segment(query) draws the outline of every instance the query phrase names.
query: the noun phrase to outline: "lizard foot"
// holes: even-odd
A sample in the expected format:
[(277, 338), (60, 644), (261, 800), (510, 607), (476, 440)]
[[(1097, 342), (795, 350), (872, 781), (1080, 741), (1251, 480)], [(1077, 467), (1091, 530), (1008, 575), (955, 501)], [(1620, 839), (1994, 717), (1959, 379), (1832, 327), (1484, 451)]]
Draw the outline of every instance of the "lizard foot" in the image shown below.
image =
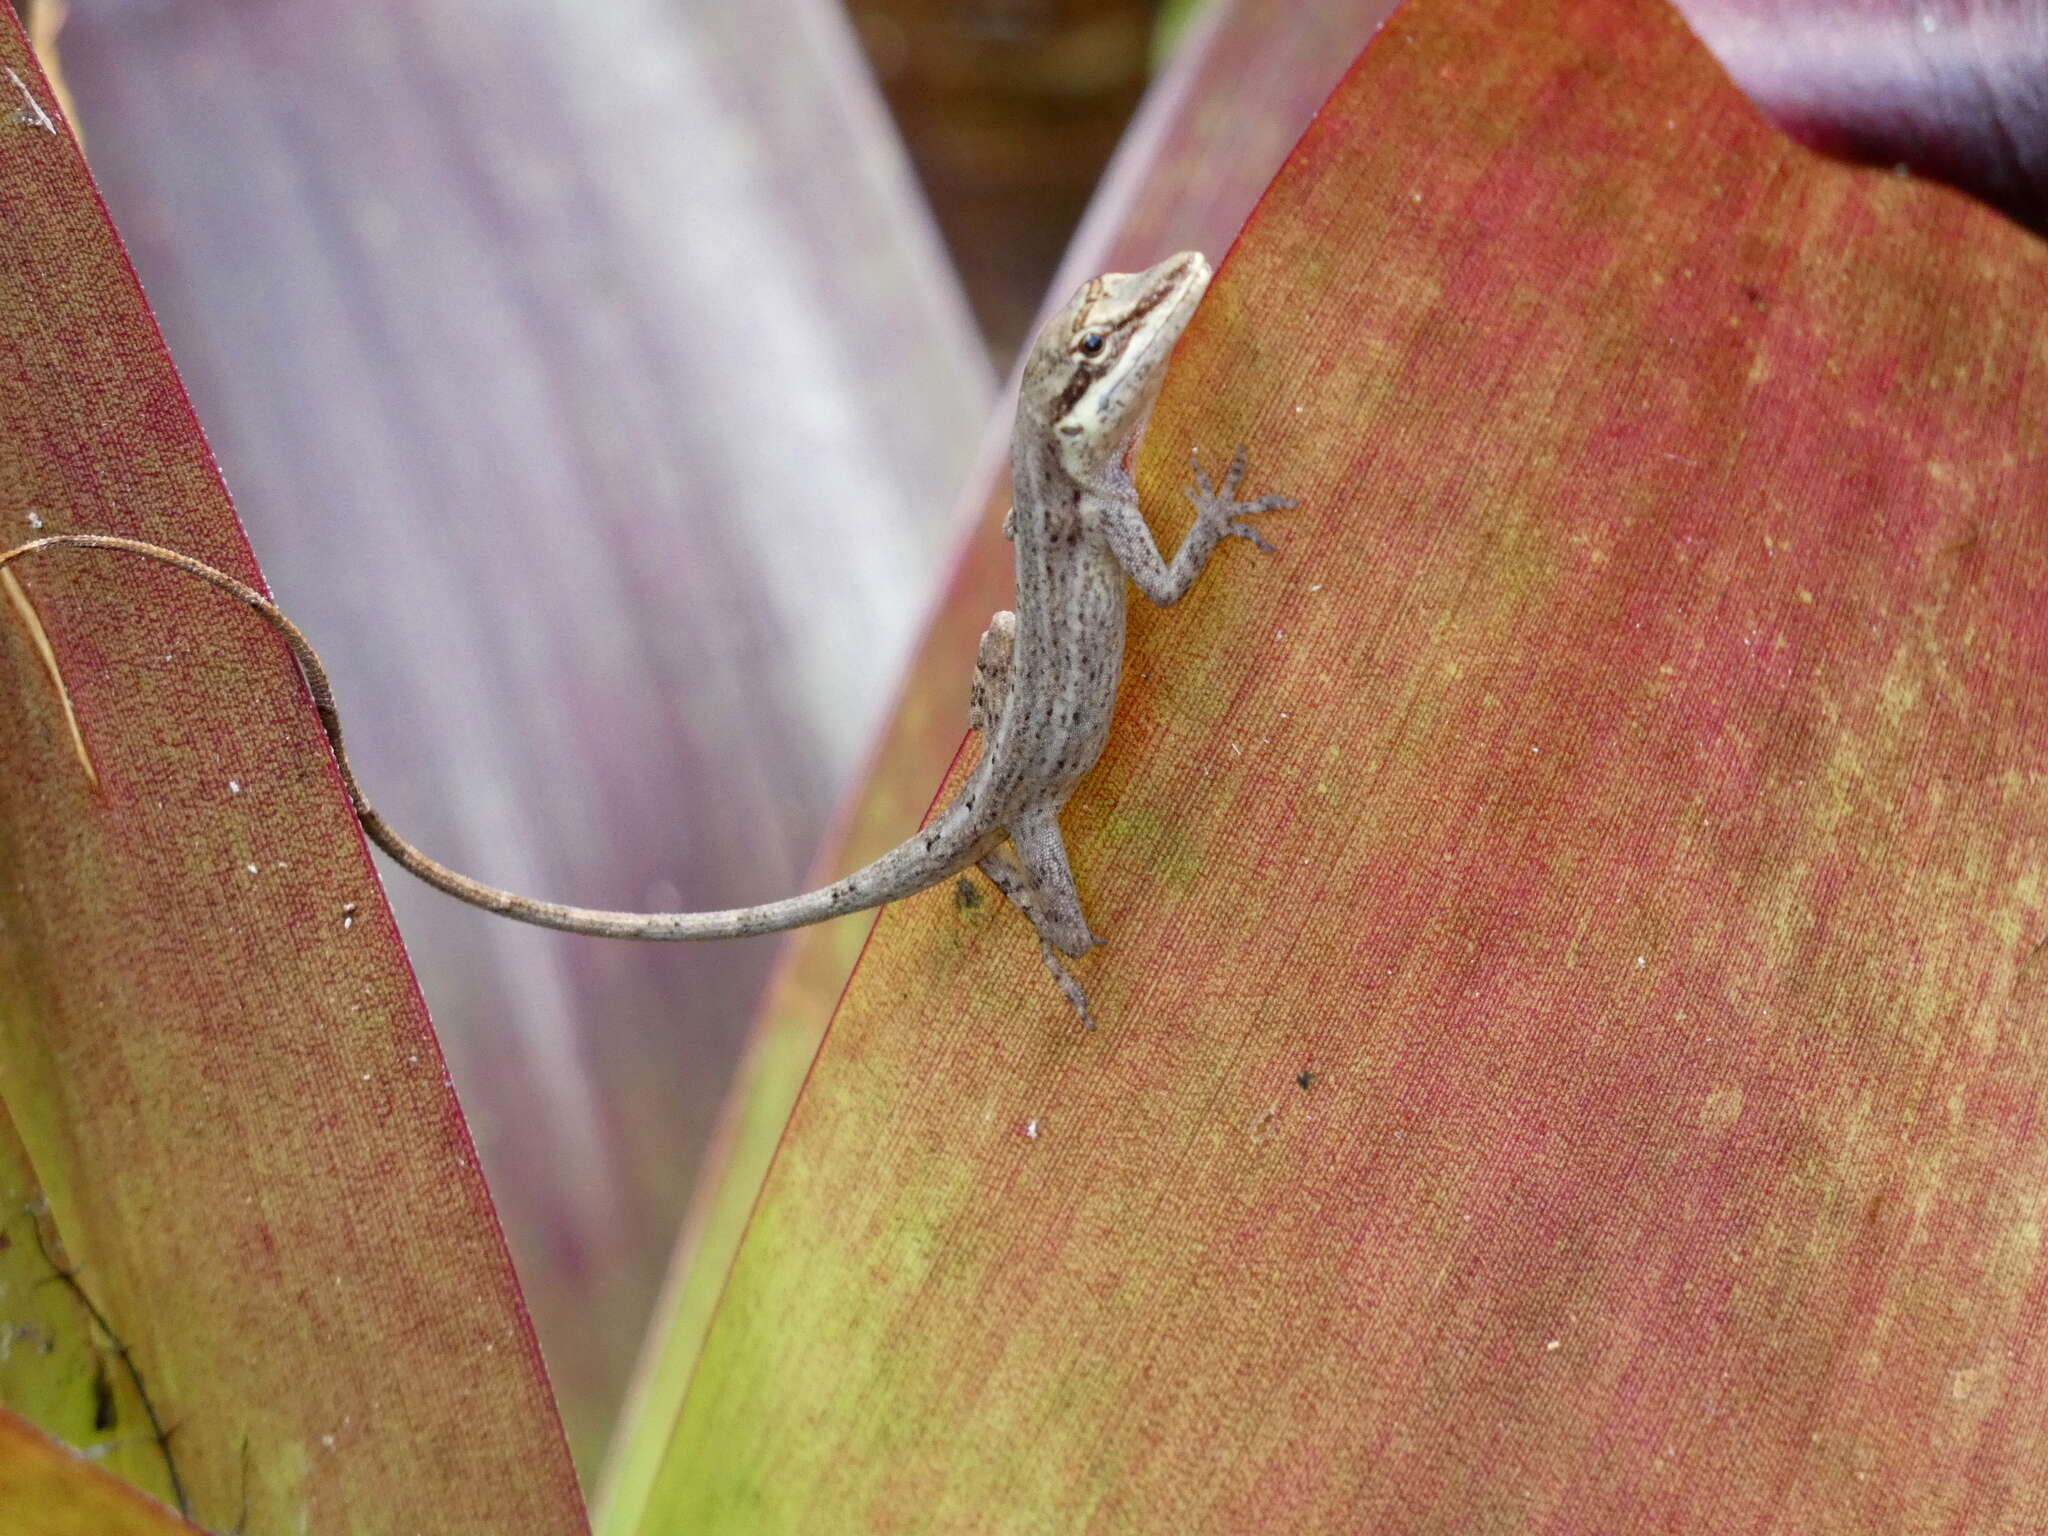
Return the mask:
[(1298, 502), (1287, 496), (1268, 496), (1240, 501), (1236, 496), (1247, 470), (1246, 449), (1240, 445), (1225, 473), (1220, 488), (1213, 484), (1199, 463), (1199, 450), (1190, 456), (1195, 485), (1184, 489), (1184, 494), (1196, 509), (1199, 521), (1213, 528), (1219, 536), (1247, 539), (1263, 552), (1272, 553), (1275, 549), (1256, 530), (1239, 520), (1243, 517), (1296, 507)]
[(1041, 953), (1043, 962), (1064, 995), (1080, 1017), (1085, 1031), (1096, 1030), (1096, 1022), (1090, 1009), (1084, 989), (1065, 967), (1051, 944), (1041, 942)]

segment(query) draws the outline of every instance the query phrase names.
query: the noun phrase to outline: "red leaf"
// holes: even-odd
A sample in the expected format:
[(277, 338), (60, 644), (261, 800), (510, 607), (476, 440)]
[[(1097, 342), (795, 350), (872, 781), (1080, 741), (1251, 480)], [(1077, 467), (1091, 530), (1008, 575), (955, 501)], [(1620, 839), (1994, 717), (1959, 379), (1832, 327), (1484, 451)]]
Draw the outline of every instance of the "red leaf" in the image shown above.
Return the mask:
[(886, 910), (810, 1076), (727, 1285), (640, 1530), (794, 1528), (824, 1516), (874, 1529), (1788, 1531), (2033, 1530), (2048, 1522), (2048, 1374), (2039, 1191), (2048, 1179), (2048, 1040), (2036, 1026), (2048, 916), (2048, 484), (2047, 247), (1953, 193), (1816, 159), (1768, 127), (1668, 9), (1638, 0), (1536, 10), (1504, 0), (1413, 0), (1374, 43), (1273, 186), (1185, 341), (1147, 443), (1139, 481), (1170, 538), (1186, 449), (1250, 442), (1258, 483), (1304, 501), (1270, 522), (1271, 560), (1233, 549), (1180, 610), (1137, 609), (1116, 733), (1065, 820), (1090, 919), (1110, 944), (1082, 963), (1104, 1029), (1080, 1034), (1015, 914), (939, 890)]
[[(1225, 249), (1279, 163), (1390, 4), (1330, 6), (1322, 0), (1246, 0), (1213, 10), (1213, 19), (1154, 86), (1115, 160), (1055, 284), (1055, 299), (1100, 269), (1141, 267), (1178, 248)], [(630, 1528), (648, 1488), (744, 1224), (801, 1083), (870, 926), (863, 919), (817, 927), (793, 936), (788, 959), (736, 1081), (723, 1130), (705, 1170), (655, 1326), (599, 1495), (599, 1526), (608, 1531)], [(992, 610), (1010, 605), (1012, 547), (998, 532), (1008, 501), (1007, 461), (986, 456), (974, 479), (981, 517), (905, 679), (902, 704), (876, 752), (868, 781), (836, 845), (813, 872), (824, 879), (873, 858), (912, 832), (960, 745), (975, 641)], [(987, 439), (1007, 452), (1007, 419), (995, 423)]]

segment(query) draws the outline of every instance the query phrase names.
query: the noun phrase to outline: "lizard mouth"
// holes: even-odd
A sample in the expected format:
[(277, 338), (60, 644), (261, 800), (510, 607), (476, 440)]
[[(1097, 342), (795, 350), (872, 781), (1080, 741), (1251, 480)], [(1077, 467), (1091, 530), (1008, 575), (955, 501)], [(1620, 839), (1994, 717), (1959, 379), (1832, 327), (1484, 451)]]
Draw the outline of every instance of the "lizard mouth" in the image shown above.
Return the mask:
[(1171, 347), (1192, 317), (1211, 279), (1211, 267), (1201, 252), (1183, 251), (1137, 275), (1132, 283), (1143, 295), (1133, 307), (1132, 320), (1135, 331), (1125, 355), (1156, 356)]
[(1129, 296), (1120, 327), (1124, 332), (1116, 364), (1099, 392), (1101, 414), (1119, 435), (1131, 429), (1150, 407), (1164, 377), (1167, 358), (1195, 312), (1211, 278), (1211, 268), (1201, 252), (1183, 251), (1138, 274), (1106, 276), (1103, 283), (1123, 288)]

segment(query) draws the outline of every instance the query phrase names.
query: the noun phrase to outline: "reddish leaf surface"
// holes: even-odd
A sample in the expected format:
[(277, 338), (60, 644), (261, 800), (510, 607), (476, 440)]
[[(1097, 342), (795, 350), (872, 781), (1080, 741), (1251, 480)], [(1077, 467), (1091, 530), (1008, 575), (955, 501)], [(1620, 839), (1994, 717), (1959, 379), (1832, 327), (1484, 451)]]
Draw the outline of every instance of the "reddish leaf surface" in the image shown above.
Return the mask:
[[(1053, 287), (1059, 299), (1097, 270), (1139, 268), (1178, 248), (1222, 252), (1314, 112), (1391, 4), (1333, 6), (1325, 0), (1247, 0), (1217, 10), (1154, 87), (1110, 169)], [(734, 1085), (722, 1133), (706, 1167), (598, 1500), (598, 1523), (606, 1532), (635, 1529), (712, 1310), (798, 1090), (871, 925), (863, 918), (798, 933)], [(976, 528), (904, 681), (902, 699), (837, 844), (813, 872), (823, 878), (856, 866), (910, 835), (960, 745), (971, 657), (990, 612), (1010, 604), (1012, 547), (998, 532), (1008, 497), (1008, 402), (991, 424), (970, 504)]]
[[(77, 0), (64, 39), (100, 178), (279, 599), (312, 634), (332, 669), (365, 786), (398, 828), (459, 868), (545, 896), (623, 907), (722, 906), (795, 890), (863, 760), (957, 532), (953, 506), (994, 382), (837, 0), (332, 4)], [(767, 982), (777, 944), (620, 945), (497, 921), (402, 879), (391, 897), (461, 1091), (578, 1454), (595, 1456), (616, 1407), (733, 1061)]]
[[(131, 1438), (145, 1433), (118, 1380), (103, 1403), (94, 1376), (123, 1348), (166, 1427), (190, 1509), (207, 1524), (255, 1531), (413, 1529), (426, 1509), (437, 1532), (572, 1532), (584, 1528), (574, 1480), (500, 1235), (410, 972), (296, 672), (276, 639), (208, 590), (148, 568), (59, 554), (25, 565), (0, 629), (0, 1086), (20, 1154), (3, 1165), (12, 1197), (48, 1208), (5, 1211), (7, 1298), (72, 1315), (47, 1354), (20, 1336), (8, 1362), (7, 1395), (68, 1433), (81, 1403)], [(169, 543), (253, 580), (257, 574), (190, 409), (67, 130), (10, 16), (0, 18), (0, 61), (26, 104), (0, 123), (0, 497), (10, 541), (36, 528), (114, 530)], [(53, 1266), (74, 1279), (53, 1299)]]
[(1116, 735), (1066, 821), (1091, 919), (1111, 942), (1085, 964), (1104, 1030), (1079, 1034), (1014, 914), (940, 890), (885, 912), (810, 1078), (728, 1283), (641, 1529), (1858, 1531), (2036, 1531), (2048, 1520), (2048, 1332), (2038, 1192), (2048, 1177), (2041, 958), (2048, 929), (2048, 469), (2048, 249), (1947, 190), (1819, 160), (1774, 133), (1671, 12), (1644, 0), (1534, 12), (1503, 0), (1413, 0), (1373, 45), (1277, 182), (1183, 346), (1139, 471), (1165, 531), (1186, 449), (1252, 442), (1261, 482), (1302, 496), (1270, 561), (1233, 548), (1182, 611), (1137, 610)]
[(16, 1415), (0, 1409), (0, 1528), (13, 1536), (181, 1536), (189, 1536), (194, 1528), (160, 1505), (137, 1494), (134, 1489), (37, 1432), (33, 1426)]

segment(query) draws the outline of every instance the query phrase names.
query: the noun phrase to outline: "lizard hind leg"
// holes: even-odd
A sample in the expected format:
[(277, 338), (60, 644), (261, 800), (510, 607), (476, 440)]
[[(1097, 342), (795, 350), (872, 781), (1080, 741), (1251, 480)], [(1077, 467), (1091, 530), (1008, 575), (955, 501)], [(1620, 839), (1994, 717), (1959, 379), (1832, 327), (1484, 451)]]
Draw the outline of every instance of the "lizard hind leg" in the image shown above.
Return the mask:
[[(1097, 1027), (1084, 989), (1062, 962), (1056, 945), (1075, 955), (1099, 942), (1087, 929), (1081, 915), (1055, 822), (1051, 828), (1059, 874), (1054, 889), (1064, 888), (1068, 899), (1063, 910), (1056, 896), (1051, 901), (1024, 868), (998, 848), (980, 859), (978, 867), (1011, 905), (1029, 920), (1039, 935), (1042, 962), (1088, 1031)], [(1017, 616), (1011, 611), (997, 611), (981, 638), (969, 703), (969, 727), (985, 736), (993, 731), (1008, 700)], [(1084, 942), (1077, 942), (1076, 929)]]
[(1096, 1025), (1085, 991), (1063, 962), (1053, 940), (1047, 936), (1042, 916), (1040, 895), (1023, 869), (1004, 852), (995, 849), (980, 861), (979, 868), (1013, 906), (1030, 921), (1040, 936), (1041, 959), (1058, 987), (1079, 1016), (1085, 1030), (1093, 1031)]
[(1031, 918), (1041, 938), (1068, 956), (1079, 957), (1105, 942), (1087, 926), (1055, 813), (1045, 810), (1019, 814), (1008, 831), (1035, 900)]

